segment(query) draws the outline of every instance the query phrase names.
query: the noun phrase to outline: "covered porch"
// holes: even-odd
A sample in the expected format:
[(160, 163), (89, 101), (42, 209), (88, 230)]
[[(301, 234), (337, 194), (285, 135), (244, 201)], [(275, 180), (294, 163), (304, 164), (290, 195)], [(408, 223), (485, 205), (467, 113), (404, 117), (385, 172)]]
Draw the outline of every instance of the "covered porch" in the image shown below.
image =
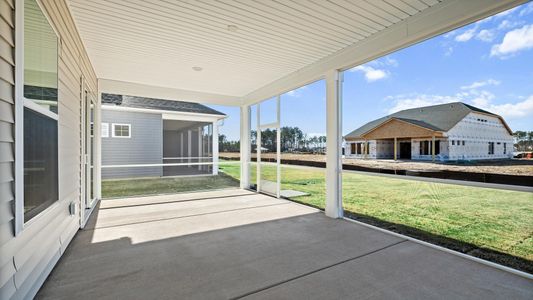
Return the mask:
[[(343, 72), (403, 48), (523, 4), (525, 0), (485, 0), (289, 1), (170, 1), (0, 0), (2, 48), (1, 95), (4, 150), (1, 163), (0, 194), (5, 198), (1, 221), (2, 259), (0, 298), (12, 299), (151, 299), (217, 299), (262, 298), (266, 299), (385, 298), (422, 299), (434, 298), (531, 299), (533, 292), (532, 275), (344, 218), (342, 190), (342, 102)], [(235, 107), (240, 111), (238, 188), (199, 192), (102, 200), (102, 94), (106, 93)], [(324, 211), (282, 199), (280, 95), (319, 81), (324, 82), (326, 152), (325, 179), (319, 190), (325, 205)], [(187, 129), (188, 149), (161, 149), (162, 159), (153, 163), (142, 162), (132, 166), (140, 168), (187, 167), (202, 173), (219, 174), (217, 123), (199, 123), (189, 128), (164, 115), (158, 124), (177, 140), (177, 132)], [(54, 91), (58, 94), (52, 106), (25, 98), (24, 33), (34, 27), (24, 10), (39, 12), (39, 24), (48, 26), (54, 47)], [(26, 163), (33, 159), (24, 152), (39, 152), (39, 143), (29, 143), (34, 126), (24, 126), (26, 110), (33, 110), (46, 116), (53, 139), (33, 140), (50, 146), (50, 156), (35, 159), (50, 164), (45, 175), (33, 175), (30, 179), (52, 178), (52, 183), (36, 181), (51, 190), (37, 218), (30, 220), (26, 214), (32, 195), (44, 200), (42, 189), (28, 190)], [(261, 161), (261, 130), (275, 135), (272, 144), (276, 159)], [(271, 120), (260, 116), (265, 100), (275, 103)], [(433, 150), (439, 135), (434, 132), (417, 135), (431, 140)], [(124, 126), (121, 138), (128, 138), (136, 128)], [(394, 141), (395, 160), (398, 134), (381, 136)], [(177, 168), (167, 175), (192, 175)], [(254, 124), (257, 143), (253, 149), (252, 134)], [(41, 46), (32, 50), (40, 54)]]
[(436, 249), (394, 234), (352, 221), (330, 219), (318, 210), (289, 201), (238, 189), (109, 200), (102, 200), (85, 228), (79, 232), (37, 296), (40, 299), (339, 299), (353, 298), (444, 299), (456, 298), (497, 299), (530, 299), (533, 283), (528, 279)]

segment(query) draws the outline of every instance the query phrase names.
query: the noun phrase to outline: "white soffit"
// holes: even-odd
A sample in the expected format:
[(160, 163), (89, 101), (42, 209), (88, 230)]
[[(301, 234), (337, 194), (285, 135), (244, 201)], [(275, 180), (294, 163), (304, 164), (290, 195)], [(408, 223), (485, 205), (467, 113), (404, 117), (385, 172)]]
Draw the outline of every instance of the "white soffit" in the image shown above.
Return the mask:
[(244, 99), (244, 103), (252, 103), (316, 80), (320, 74), (332, 69), (341, 69), (387, 53), (442, 32), (511, 7), (526, 1), (500, 0), (277, 0), (69, 0), (70, 8), (98, 77), (114, 86), (121, 82), (139, 84), (167, 90), (164, 94), (180, 91), (193, 93), (190, 100), (202, 102), (213, 95), (225, 95), (216, 102), (235, 106), (237, 99)]
[[(99, 78), (157, 86), (235, 96), (243, 96), (273, 81), (333, 54), (388, 27), (439, 3), (439, 0), (397, 0), (375, 1), (331, 0), (257, 0), (196, 0), (192, 1), (154, 0), (69, 0), (71, 10), (83, 41)], [(203, 71), (195, 71), (192, 67), (201, 67)]]

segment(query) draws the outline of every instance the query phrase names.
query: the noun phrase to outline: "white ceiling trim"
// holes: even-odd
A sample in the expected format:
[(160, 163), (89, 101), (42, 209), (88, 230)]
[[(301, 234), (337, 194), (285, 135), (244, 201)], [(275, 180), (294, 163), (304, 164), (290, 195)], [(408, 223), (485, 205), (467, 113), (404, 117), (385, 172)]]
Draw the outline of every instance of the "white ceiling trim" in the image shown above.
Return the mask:
[(433, 6), (390, 27), (362, 41), (356, 43), (342, 50), (337, 53), (272, 82), (243, 97), (243, 105), (249, 105), (285, 93), (323, 78), (328, 71), (335, 70), (345, 70), (391, 53), (398, 50), (438, 35), (503, 11), (527, 2), (528, 0), (447, 0)]
[(170, 100), (184, 101), (208, 104), (213, 104), (235, 106), (239, 106), (242, 102), (240, 97), (193, 91), (163, 87), (154, 86), (136, 83), (104, 79), (98, 79), (98, 87), (100, 93), (108, 93), (132, 96), (155, 98)]

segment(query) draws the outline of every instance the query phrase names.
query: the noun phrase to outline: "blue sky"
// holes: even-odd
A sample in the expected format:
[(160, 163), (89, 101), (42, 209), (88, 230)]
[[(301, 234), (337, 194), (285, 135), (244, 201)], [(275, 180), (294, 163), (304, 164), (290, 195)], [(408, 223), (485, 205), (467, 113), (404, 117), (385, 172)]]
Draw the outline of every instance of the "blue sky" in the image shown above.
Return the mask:
[[(502, 115), (513, 130), (533, 130), (533, 4), (531, 2), (412, 46), (345, 72), (343, 91), (343, 134), (347, 133), (369, 121), (402, 109), (450, 102), (461, 101), (498, 114)], [(326, 130), (325, 111), (325, 86), (323, 81), (319, 81), (283, 95), (281, 99), (281, 116), (282, 126), (297, 126), (309, 134), (324, 134)], [(229, 115), (221, 131), (233, 140), (239, 139), (239, 108), (211, 106)], [(262, 119), (273, 118), (275, 114), (272, 103), (267, 103), (262, 113)]]

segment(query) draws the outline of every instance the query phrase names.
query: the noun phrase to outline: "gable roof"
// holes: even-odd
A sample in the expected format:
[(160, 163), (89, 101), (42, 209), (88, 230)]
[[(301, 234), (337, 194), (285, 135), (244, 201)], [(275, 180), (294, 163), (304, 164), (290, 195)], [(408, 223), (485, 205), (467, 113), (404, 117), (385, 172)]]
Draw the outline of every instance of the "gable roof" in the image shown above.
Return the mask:
[(435, 131), (444, 132), (448, 131), (454, 127), (459, 122), (471, 112), (477, 112), (493, 116), (500, 119), (509, 132), (512, 132), (503, 119), (498, 115), (461, 102), (454, 102), (445, 104), (422, 107), (399, 111), (390, 115), (371, 121), (356, 129), (345, 136), (348, 139), (353, 139), (362, 138), (363, 135), (391, 119), (396, 119)]
[(176, 112), (183, 112), (205, 114), (224, 116), (226, 116), (225, 114), (209, 107), (198, 103), (179, 101), (159, 99), (124, 95), (102, 93), (102, 104), (107, 105), (112, 105), (124, 107), (171, 111)]

